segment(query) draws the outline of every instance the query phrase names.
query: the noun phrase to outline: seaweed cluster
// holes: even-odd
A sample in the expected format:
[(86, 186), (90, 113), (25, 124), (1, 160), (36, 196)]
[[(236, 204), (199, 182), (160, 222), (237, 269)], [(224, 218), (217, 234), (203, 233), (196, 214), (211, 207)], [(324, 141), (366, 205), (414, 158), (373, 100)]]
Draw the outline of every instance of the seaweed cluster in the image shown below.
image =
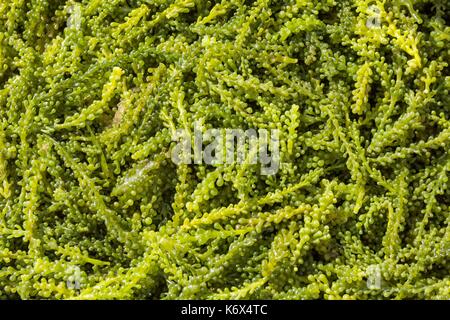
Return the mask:
[[(0, 5), (0, 299), (450, 299), (450, 190), (448, 180), (450, 168), (450, 68), (450, 6), (448, 0), (255, 0), (1, 0)], [(276, 129), (280, 132), (280, 168), (276, 175), (261, 175), (259, 164), (174, 164), (170, 159), (175, 129), (192, 130), (197, 121), (205, 128)]]

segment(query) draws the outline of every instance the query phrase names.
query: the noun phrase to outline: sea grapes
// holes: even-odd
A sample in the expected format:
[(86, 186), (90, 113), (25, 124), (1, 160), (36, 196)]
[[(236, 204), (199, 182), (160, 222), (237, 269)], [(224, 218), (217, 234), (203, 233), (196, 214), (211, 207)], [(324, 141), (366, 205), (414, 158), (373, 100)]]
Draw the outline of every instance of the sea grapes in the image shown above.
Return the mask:
[[(1, 0), (0, 5), (0, 299), (450, 299), (450, 150), (450, 58), (450, 6), (447, 0), (252, 0)], [(169, 155), (176, 146), (173, 135), (180, 128), (192, 133), (197, 122), (205, 130), (278, 130), (280, 134), (280, 167), (275, 174), (261, 175), (260, 164), (246, 163), (207, 164), (195, 162), (175, 164)]]

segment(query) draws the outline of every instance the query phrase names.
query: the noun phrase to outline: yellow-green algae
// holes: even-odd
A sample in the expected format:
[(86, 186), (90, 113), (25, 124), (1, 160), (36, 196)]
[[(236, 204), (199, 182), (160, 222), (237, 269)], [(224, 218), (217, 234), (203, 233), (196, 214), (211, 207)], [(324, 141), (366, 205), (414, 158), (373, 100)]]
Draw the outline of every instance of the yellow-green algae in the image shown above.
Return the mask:
[[(221, 0), (1, 0), (0, 5), (0, 297), (4, 299), (366, 299), (450, 299), (450, 191), (448, 181), (450, 166), (450, 78), (449, 74), (450, 8), (447, 0), (327, 0), (319, 1)], [(262, 176), (257, 165), (175, 165), (169, 159), (174, 128), (191, 129), (197, 120), (206, 128), (280, 129), (282, 167), (275, 176)]]

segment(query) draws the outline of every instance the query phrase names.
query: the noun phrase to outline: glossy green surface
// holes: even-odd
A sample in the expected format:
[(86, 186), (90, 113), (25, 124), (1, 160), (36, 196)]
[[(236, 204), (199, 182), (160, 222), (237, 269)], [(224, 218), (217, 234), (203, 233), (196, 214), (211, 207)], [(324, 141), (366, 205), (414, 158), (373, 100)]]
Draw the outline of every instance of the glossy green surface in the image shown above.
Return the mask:
[[(450, 299), (450, 194), (448, 175), (450, 168), (450, 78), (449, 74), (450, 6), (446, 0), (351, 1), (137, 0), (0, 0), (0, 298), (9, 299), (429, 299)], [(282, 166), (275, 176), (260, 175), (259, 165), (174, 165), (169, 157), (174, 129), (192, 129), (196, 120), (204, 124), (204, 128), (280, 129)]]

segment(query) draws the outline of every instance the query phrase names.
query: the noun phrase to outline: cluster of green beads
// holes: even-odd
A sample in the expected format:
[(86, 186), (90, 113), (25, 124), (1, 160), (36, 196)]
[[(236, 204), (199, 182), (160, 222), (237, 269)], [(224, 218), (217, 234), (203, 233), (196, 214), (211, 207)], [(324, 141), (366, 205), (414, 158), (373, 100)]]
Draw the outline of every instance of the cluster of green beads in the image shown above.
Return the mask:
[[(14, 0), (0, 0), (0, 299), (450, 299), (450, 191), (448, 177), (450, 170), (450, 48), (450, 8), (448, 0)], [(211, 165), (197, 164), (175, 165), (170, 158), (174, 129), (192, 130), (197, 121), (205, 128), (279, 129), (281, 165), (277, 175), (260, 175), (260, 165), (246, 164)]]

